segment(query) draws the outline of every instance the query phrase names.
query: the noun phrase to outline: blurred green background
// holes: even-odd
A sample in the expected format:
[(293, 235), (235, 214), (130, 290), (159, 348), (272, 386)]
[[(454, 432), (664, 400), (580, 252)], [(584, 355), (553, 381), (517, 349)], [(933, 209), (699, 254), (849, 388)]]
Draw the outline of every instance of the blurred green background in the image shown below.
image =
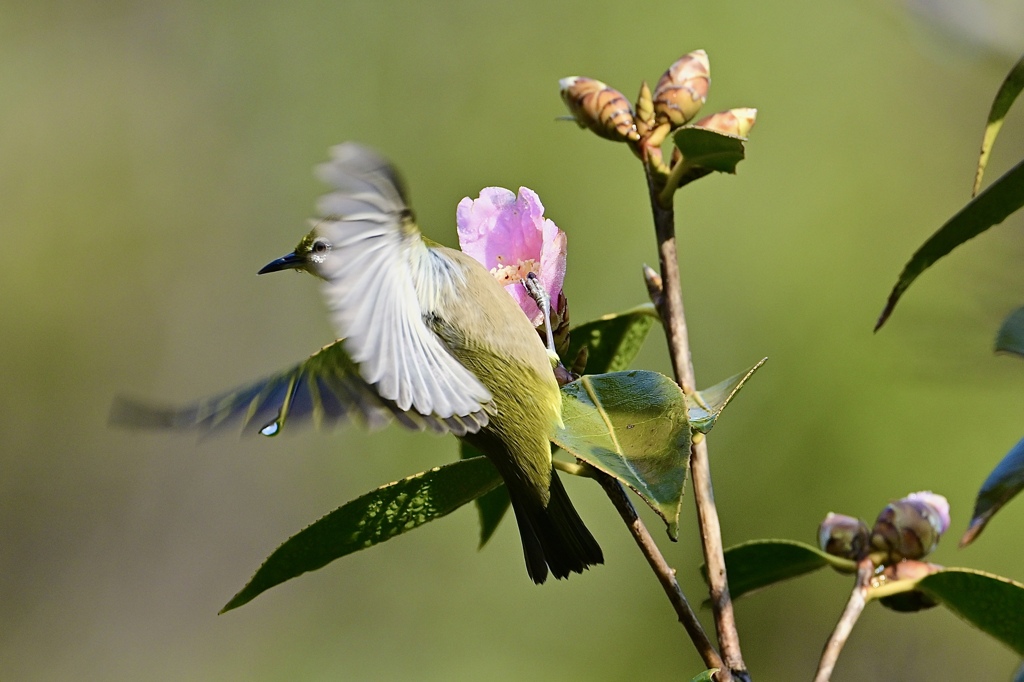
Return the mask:
[[(453, 245), (455, 204), (487, 185), (532, 187), (570, 239), (567, 291), (576, 322), (645, 301), (640, 265), (657, 261), (641, 169), (627, 150), (562, 122), (556, 81), (569, 74), (602, 78), (631, 97), (685, 51), (704, 47), (711, 57), (713, 84), (706, 112), (755, 105), (761, 113), (738, 176), (707, 178), (677, 198), (685, 295), (699, 382), (707, 386), (770, 356), (709, 439), (726, 544), (770, 536), (810, 540), (828, 510), (872, 518), (888, 500), (922, 488), (944, 493), (953, 505), (953, 528), (933, 559), (1024, 579), (1024, 502), (1011, 503), (970, 550), (955, 549), (982, 479), (1024, 432), (1024, 362), (990, 354), (1001, 317), (1024, 301), (1020, 215), (957, 251), (914, 284), (884, 332), (870, 330), (896, 275), (913, 250), (967, 200), (985, 114), (1024, 34), (1024, 15), (1012, 2), (972, 5), (949, 21), (924, 2), (615, 4), (531, 2), (518, 3), (295, 2), (275, 7), (239, 2), (117, 3), (4, 3), (0, 28), (0, 679), (216, 680), (688, 679), (702, 667), (653, 578), (599, 487), (578, 479), (566, 485), (605, 550), (607, 564), (572, 580), (536, 587), (526, 577), (514, 524), (507, 522), (480, 553), (471, 509), (281, 586), (225, 617), (215, 613), (281, 541), (319, 516), (378, 485), (454, 458), (455, 441), (396, 430), (293, 434), (267, 439), (117, 432), (105, 426), (110, 401), (119, 392), (183, 403), (288, 366), (334, 338), (312, 277), (255, 277), (256, 269), (295, 246), (321, 188), (310, 175), (330, 145), (351, 138), (375, 145), (400, 164), (427, 235)], [(852, 637), (834, 679), (1007, 679), (1017, 663), (1012, 653), (939, 608), (909, 617), (872, 605)], [(745, 598), (736, 605), (744, 652), (757, 680), (807, 679), (847, 597), (849, 579), (823, 573)], [(688, 490), (680, 543), (670, 544), (652, 514), (646, 516), (694, 603), (701, 601), (700, 560)], [(1024, 146), (1024, 116), (1014, 111), (995, 150), (990, 179), (1017, 161)], [(663, 340), (652, 335), (639, 364), (668, 372)]]

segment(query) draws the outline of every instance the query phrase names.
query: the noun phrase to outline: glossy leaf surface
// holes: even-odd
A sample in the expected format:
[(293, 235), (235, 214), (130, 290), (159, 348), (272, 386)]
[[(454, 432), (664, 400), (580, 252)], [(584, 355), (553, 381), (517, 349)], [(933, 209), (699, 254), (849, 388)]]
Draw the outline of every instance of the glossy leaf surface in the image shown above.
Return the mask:
[(1024, 88), (1024, 56), (1011, 69), (997, 93), (993, 102), (987, 119), (972, 195), (976, 195), (980, 189), (984, 173), (996, 138), (1007, 114), (1012, 105)]
[(875, 326), (876, 331), (886, 322), (903, 294), (918, 276), (938, 260), (952, 251), (956, 247), (1006, 219), (1012, 213), (1024, 206), (1024, 161), (1014, 167), (966, 205), (919, 248), (904, 267)]
[(703, 433), (708, 433), (713, 427), (723, 410), (738, 393), (749, 378), (766, 362), (768, 358), (764, 358), (749, 369), (707, 389), (701, 390), (690, 396), (686, 396), (689, 418), (693, 430)]
[[(809, 544), (790, 540), (766, 539), (750, 541), (725, 550), (725, 557), (731, 595), (734, 599), (758, 589), (812, 572), (826, 566), (831, 566), (838, 570), (851, 573), (856, 571), (856, 563), (851, 560), (830, 555)], [(702, 565), (701, 570), (706, 579), (706, 568)]]
[(348, 503), (323, 517), (289, 539), (270, 555), (245, 587), (228, 602), (221, 612), (236, 608), (250, 601), (264, 591), (303, 573), (321, 568), (336, 559), (385, 541), (447, 514), (497, 487), (502, 481), (497, 471), (485, 457), (459, 461), (432, 469), (381, 487)]
[(691, 434), (684, 394), (671, 379), (655, 372), (633, 370), (609, 374), (587, 375), (563, 387), (563, 428), (555, 435), (554, 442), (571, 454), (619, 480), (640, 495), (666, 522), (670, 537), (676, 538), (679, 512), (689, 463)]
[(978, 537), (992, 517), (1008, 502), (1024, 488), (1024, 439), (1021, 439), (997, 465), (983, 483), (977, 496), (971, 522), (960, 541), (961, 548), (968, 545)]
[(1024, 656), (1024, 585), (1006, 578), (970, 569), (947, 569), (918, 580), (917, 588), (949, 609), (961, 618), (1007, 645), (1018, 654)]
[(684, 163), (691, 168), (702, 168), (707, 170), (728, 173), (735, 173), (737, 164), (744, 159), (746, 138), (728, 135), (714, 131), (696, 127), (682, 127), (674, 133), (675, 144), (682, 154)]

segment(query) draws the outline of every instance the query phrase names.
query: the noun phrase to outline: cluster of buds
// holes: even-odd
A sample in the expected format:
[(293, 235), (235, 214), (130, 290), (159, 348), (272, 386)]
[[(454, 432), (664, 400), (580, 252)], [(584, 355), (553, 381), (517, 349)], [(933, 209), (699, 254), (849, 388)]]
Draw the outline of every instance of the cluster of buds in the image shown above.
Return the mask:
[(822, 550), (830, 554), (858, 561), (869, 555), (877, 558), (876, 564), (892, 565), (905, 560), (919, 560), (934, 551), (941, 537), (950, 526), (949, 505), (945, 497), (928, 491), (911, 494), (887, 505), (880, 513), (870, 532), (865, 521), (844, 515), (829, 513), (819, 528), (819, 545)]
[[(710, 66), (707, 53), (703, 50), (696, 50), (682, 56), (667, 69), (658, 81), (652, 94), (646, 82), (642, 84), (634, 110), (624, 94), (599, 80), (577, 76), (562, 78), (559, 83), (561, 96), (577, 124), (606, 139), (631, 144), (635, 151), (641, 142), (648, 147), (659, 146), (669, 132), (690, 123), (696, 116), (706, 101), (710, 85)], [(754, 123), (756, 109), (740, 108), (717, 113), (700, 120), (694, 126), (736, 137), (746, 137)]]

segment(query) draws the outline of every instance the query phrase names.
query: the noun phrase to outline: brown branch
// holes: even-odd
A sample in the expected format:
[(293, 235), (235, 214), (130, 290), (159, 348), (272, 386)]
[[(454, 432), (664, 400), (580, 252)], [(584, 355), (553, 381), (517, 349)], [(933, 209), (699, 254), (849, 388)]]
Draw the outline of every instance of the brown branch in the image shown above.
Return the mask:
[(859, 562), (858, 567), (856, 581), (845, 609), (831, 636), (824, 648), (815, 677), (813, 682), (828, 682), (840, 654), (867, 602), (867, 597), (874, 571), (874, 565), (869, 557)]
[(676, 571), (669, 566), (635, 509), (621, 485), (615, 478), (594, 469), (593, 474), (604, 488), (608, 496), (632, 534), (638, 546), (656, 575), (677, 614), (679, 622), (683, 625), (707, 667), (720, 669), (724, 667), (721, 659), (689, 604), (676, 578)]
[[(732, 601), (729, 592), (719, 520), (715, 504), (705, 437), (692, 445), (690, 461), (701, 542), (708, 574), (709, 589), (718, 640), (725, 666), (717, 675), (718, 682), (726, 682), (733, 678), (750, 679), (742, 657)], [(660, 200), (661, 186), (648, 169), (647, 179), (658, 244), (662, 286), (662, 294), (659, 309), (663, 322), (676, 381), (687, 394), (695, 393), (696, 387), (683, 304), (676, 247), (674, 213), (670, 199), (666, 208)]]

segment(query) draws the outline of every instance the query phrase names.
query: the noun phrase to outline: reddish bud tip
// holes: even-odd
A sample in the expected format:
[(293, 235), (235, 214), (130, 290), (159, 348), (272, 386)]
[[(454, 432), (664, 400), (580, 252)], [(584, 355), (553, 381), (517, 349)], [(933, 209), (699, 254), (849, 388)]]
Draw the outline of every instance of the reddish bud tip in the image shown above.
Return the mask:
[(737, 108), (726, 111), (715, 113), (700, 120), (693, 124), (696, 127), (710, 130), (732, 136), (746, 138), (756, 121), (757, 110), (753, 108)]

